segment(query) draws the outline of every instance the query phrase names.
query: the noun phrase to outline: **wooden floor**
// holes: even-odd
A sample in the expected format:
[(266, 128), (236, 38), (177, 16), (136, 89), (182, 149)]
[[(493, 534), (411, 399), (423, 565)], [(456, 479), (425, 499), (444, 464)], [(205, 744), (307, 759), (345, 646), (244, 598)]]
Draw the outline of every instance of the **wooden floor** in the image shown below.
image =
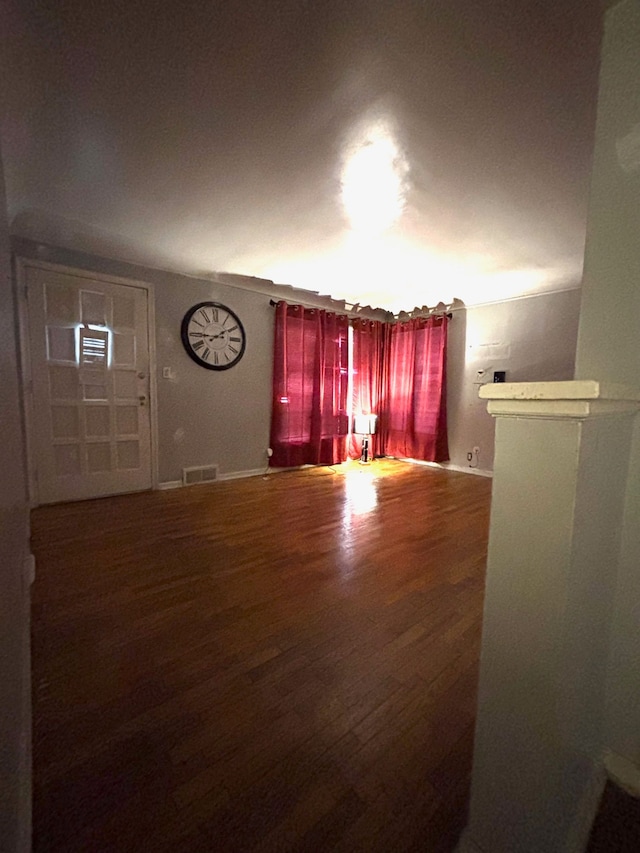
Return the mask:
[(471, 757), (491, 480), (386, 460), (367, 466), (310, 469), (174, 491), (139, 494), (37, 509), (33, 514), (33, 544), (38, 574), (33, 589), (34, 779), (34, 850), (39, 851), (358, 851), (451, 851), (465, 820)]

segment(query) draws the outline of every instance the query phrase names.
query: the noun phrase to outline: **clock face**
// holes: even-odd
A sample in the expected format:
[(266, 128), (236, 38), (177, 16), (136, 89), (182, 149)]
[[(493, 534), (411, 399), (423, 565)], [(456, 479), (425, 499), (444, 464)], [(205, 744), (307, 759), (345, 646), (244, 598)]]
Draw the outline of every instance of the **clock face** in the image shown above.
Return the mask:
[(245, 350), (246, 338), (243, 326), (236, 314), (224, 305), (213, 302), (203, 302), (192, 307), (184, 316), (181, 328), (182, 341), (189, 356), (200, 365), (211, 370), (225, 370), (236, 364), (242, 357)]

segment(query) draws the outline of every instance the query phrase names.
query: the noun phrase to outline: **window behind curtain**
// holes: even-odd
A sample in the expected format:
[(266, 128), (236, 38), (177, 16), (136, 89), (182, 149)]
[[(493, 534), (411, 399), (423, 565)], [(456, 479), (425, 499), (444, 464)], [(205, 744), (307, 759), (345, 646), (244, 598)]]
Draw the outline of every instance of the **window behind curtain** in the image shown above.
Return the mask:
[(346, 407), (348, 379), (348, 318), (321, 310), (280, 302), (276, 305), (271, 440), (273, 454), (269, 463), (276, 467), (290, 467), (305, 464), (334, 464), (345, 460), (348, 423)]
[[(384, 422), (383, 410), (384, 396), (385, 356), (390, 329), (389, 324), (374, 320), (357, 319), (352, 322), (353, 330), (353, 351), (352, 356), (353, 372), (352, 381), (353, 385), (352, 404), (352, 414), (378, 414), (377, 434), (370, 439), (370, 452), (373, 457), (380, 445), (376, 443)], [(362, 449), (362, 437), (356, 434), (351, 434), (349, 444), (349, 457), (353, 459), (360, 457)]]
[(449, 457), (448, 450), (446, 418), (446, 348), (448, 321), (447, 317), (428, 317), (395, 324), (391, 327), (388, 361), (388, 382), (384, 421), (384, 452), (389, 455), (438, 462), (446, 461)]

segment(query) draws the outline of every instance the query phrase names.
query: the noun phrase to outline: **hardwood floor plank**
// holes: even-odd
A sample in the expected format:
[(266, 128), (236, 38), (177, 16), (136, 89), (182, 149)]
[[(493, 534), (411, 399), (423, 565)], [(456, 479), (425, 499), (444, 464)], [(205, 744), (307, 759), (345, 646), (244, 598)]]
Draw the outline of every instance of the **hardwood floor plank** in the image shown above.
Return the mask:
[(372, 464), (316, 468), (168, 492), (143, 493), (34, 510), (31, 530), (38, 571), (33, 593), (34, 777), (34, 851), (76, 851), (331, 851), (452, 851), (466, 814), (472, 744), (491, 482), (486, 479), (388, 460)]

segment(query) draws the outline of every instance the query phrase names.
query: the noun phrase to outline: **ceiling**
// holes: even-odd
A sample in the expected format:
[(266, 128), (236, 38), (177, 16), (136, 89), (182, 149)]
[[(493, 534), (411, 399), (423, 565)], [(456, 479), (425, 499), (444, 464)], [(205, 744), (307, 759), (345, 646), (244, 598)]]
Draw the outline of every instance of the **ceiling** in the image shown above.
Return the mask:
[(234, 1), (18, 0), (6, 10), (4, 56), (11, 84), (5, 93), (2, 141), (9, 211), (14, 234), (113, 257), (199, 275), (227, 272), (260, 277), (395, 311), (459, 298), (470, 304), (580, 284), (595, 111), (601, 19), (600, 3), (575, 0), (241, 0)]

